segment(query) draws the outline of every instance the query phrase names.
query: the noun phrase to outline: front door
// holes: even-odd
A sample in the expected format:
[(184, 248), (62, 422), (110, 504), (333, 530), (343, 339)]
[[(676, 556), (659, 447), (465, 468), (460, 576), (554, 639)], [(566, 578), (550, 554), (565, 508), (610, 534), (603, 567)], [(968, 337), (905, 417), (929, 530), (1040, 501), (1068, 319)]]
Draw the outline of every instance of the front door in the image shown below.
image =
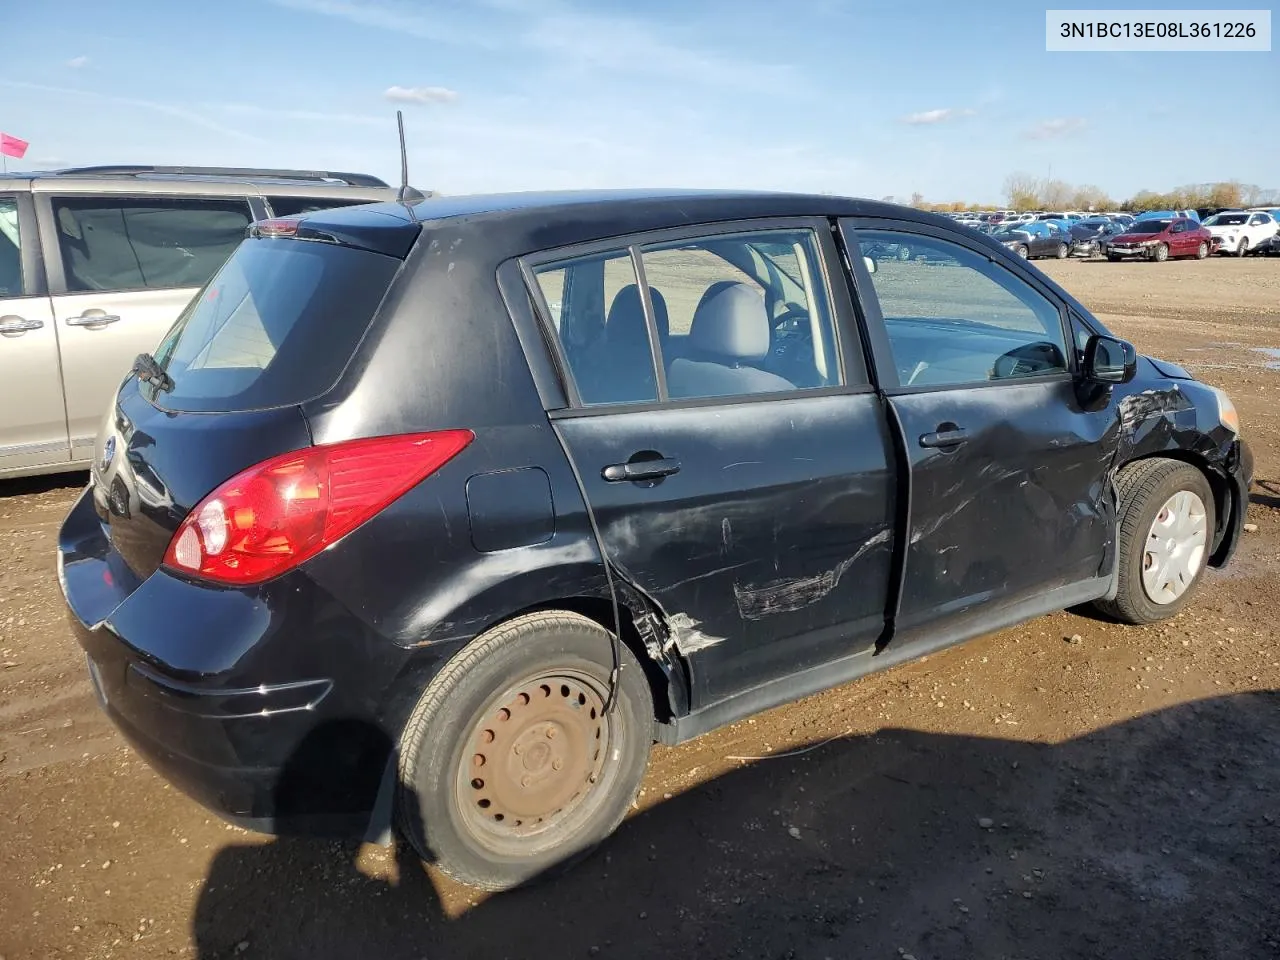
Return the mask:
[(0, 473), (67, 463), (69, 459), (65, 413), (58, 367), (57, 339), (48, 298), (44, 293), (37, 260), (31, 248), (36, 230), (28, 195), (0, 194), (0, 385)]
[(94, 436), (117, 389), (138, 354), (153, 351), (187, 304), (242, 240), (251, 217), (247, 201), (235, 199), (75, 196), (43, 198), (42, 213), (49, 227), (46, 248), (61, 357), (72, 458), (81, 461), (92, 452)]
[[(895, 487), (891, 445), (882, 403), (870, 389), (848, 309), (826, 287), (820, 262), (835, 251), (826, 225), (808, 222), (730, 233), (664, 238), (576, 258), (541, 258), (533, 265), (564, 364), (572, 375), (573, 408), (555, 415), (555, 425), (580, 474), (614, 571), (659, 606), (693, 675), (695, 707), (837, 657), (870, 653), (883, 628), (894, 536)], [(640, 264), (651, 295), (641, 297), (635, 265)]]
[(926, 255), (908, 263), (880, 263), (862, 297), (870, 326), (885, 333), (876, 351), (876, 368), (902, 429), (911, 470), (910, 512), (905, 576), (897, 621), (899, 643), (918, 642), (943, 621), (954, 627), (1015, 619), (1098, 596), (1115, 524), (1107, 474), (1114, 454), (1114, 410), (1084, 409), (1077, 398), (1062, 310), (1048, 292), (991, 254), (931, 228), (870, 221), (842, 225), (851, 248), (906, 241)]

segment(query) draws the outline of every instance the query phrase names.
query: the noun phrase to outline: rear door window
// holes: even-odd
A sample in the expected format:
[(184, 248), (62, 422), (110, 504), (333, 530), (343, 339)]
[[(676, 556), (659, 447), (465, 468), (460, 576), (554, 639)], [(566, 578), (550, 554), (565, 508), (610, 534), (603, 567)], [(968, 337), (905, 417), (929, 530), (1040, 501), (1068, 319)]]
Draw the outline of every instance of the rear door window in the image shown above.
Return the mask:
[(9, 196), (0, 196), (0, 298), (21, 296), (23, 289), (21, 255), (21, 238), (19, 232), (19, 217), (16, 198)]
[(52, 205), (67, 292), (196, 287), (205, 284), (243, 238), (252, 217), (246, 200), (189, 198), (54, 197)]
[(153, 402), (167, 409), (187, 411), (239, 411), (298, 404), (323, 394), (334, 384), (367, 329), (401, 262), (393, 258), (331, 243), (278, 239), (247, 239), (202, 292), (190, 303), (155, 354), (174, 382), (172, 391), (152, 393)]

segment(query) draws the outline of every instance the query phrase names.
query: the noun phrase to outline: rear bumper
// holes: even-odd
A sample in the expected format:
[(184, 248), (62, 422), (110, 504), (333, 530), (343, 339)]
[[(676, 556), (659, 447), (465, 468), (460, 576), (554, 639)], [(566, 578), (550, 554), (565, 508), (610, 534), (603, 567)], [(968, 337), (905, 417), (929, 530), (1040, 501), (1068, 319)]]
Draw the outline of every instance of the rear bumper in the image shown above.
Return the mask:
[(85, 494), (64, 523), (58, 558), (59, 578), (69, 609), (71, 625), (87, 656), (90, 676), (101, 706), (130, 743), (165, 779), (226, 820), (268, 832), (357, 836), (364, 835), (393, 746), (379, 708), (408, 652), (369, 634), (367, 627), (301, 575), (249, 591), (209, 588), (158, 572), (140, 582), (93, 534), (97, 519)]

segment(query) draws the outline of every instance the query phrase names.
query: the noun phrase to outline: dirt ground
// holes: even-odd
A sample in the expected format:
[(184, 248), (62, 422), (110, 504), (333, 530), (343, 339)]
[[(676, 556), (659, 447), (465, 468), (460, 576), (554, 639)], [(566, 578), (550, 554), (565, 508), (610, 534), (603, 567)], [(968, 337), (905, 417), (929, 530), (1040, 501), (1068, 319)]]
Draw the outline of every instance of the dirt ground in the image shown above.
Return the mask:
[(61, 957), (429, 958), (718, 957), (807, 958), (1057, 958), (1280, 957), (1280, 412), (1280, 305), (1280, 258), (1167, 263), (1045, 262), (1044, 268), (1142, 350), (1180, 363), (1231, 392), (1258, 460), (1252, 523), (1233, 565), (1212, 575), (1188, 611), (1161, 626), (1128, 629), (1076, 614), (1057, 614), (765, 714), (676, 749), (656, 748), (638, 811), (603, 849), (565, 876), (522, 892), (482, 899), (386, 849), (259, 837), (224, 825), (166, 785), (127, 749), (93, 702), (79, 651), (64, 623), (53, 561), (56, 530), (83, 477), (0, 484), (0, 958)]

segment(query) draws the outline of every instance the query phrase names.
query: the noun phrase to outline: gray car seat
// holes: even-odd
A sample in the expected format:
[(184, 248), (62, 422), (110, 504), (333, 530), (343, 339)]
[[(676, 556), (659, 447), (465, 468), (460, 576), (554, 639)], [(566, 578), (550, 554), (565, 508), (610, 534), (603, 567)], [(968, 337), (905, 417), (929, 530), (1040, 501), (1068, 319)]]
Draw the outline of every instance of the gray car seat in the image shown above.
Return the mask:
[[(641, 298), (636, 284), (629, 284), (618, 291), (610, 307), (602, 336), (583, 362), (579, 386), (584, 402), (595, 403), (640, 402), (657, 398), (648, 334)], [(665, 300), (658, 291), (649, 287), (661, 344), (665, 344), (669, 333), (669, 317)]]
[(767, 356), (770, 348), (770, 324), (763, 296), (747, 284), (733, 281), (720, 281), (707, 289), (695, 310), (688, 340), (690, 357), (673, 360), (667, 377), (671, 397), (707, 397), (795, 390), (792, 381), (755, 366)]

